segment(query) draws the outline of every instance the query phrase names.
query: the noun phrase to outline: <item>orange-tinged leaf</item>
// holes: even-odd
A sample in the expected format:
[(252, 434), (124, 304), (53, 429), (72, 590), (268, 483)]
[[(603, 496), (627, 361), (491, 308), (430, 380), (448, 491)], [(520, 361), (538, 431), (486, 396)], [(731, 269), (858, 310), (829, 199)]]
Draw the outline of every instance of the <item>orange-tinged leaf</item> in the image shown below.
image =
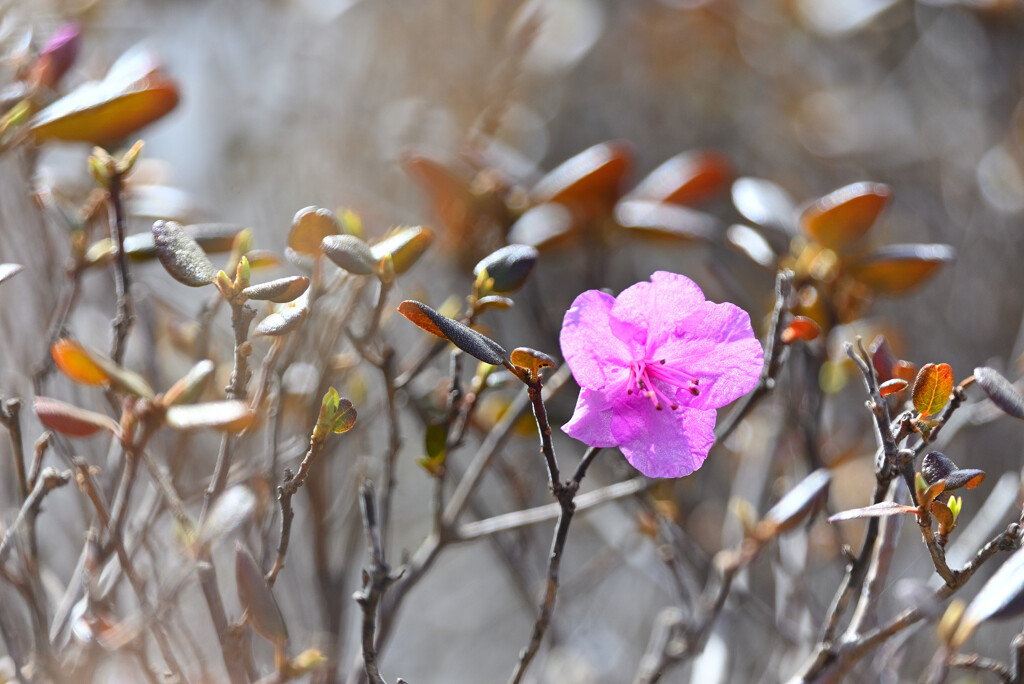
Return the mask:
[(906, 380), (895, 378), (882, 383), (879, 387), (881, 396), (885, 397), (898, 392), (906, 388), (909, 384)]
[(519, 367), (529, 370), (535, 378), (542, 368), (553, 368), (558, 365), (553, 358), (548, 355), (533, 349), (525, 347), (520, 347), (513, 350), (510, 356), (510, 360), (513, 365)]
[(917, 374), (917, 369), (916, 365), (910, 362), (902, 360), (898, 360), (892, 367), (892, 375), (896, 378), (904, 379), (909, 383), (913, 382)]
[(806, 234), (820, 244), (833, 249), (846, 247), (863, 237), (873, 225), (891, 197), (891, 190), (884, 184), (865, 182), (859, 182), (836, 190), (812, 203), (802, 214), (801, 223)]
[(507, 352), (494, 341), (473, 329), (455, 320), (448, 318), (426, 305), (413, 300), (405, 300), (400, 305), (397, 310), (409, 320), (426, 331), (450, 341), (463, 351), (479, 360), (492, 365), (504, 365)]
[(164, 74), (156, 57), (143, 48), (130, 50), (117, 60), (102, 81), (83, 84), (39, 113), (29, 124), (29, 129), (37, 143), (51, 140), (84, 141), (102, 145), (117, 141), (170, 112), (178, 103), (179, 95), (176, 83)]
[(544, 176), (532, 189), (531, 195), (536, 203), (555, 202), (576, 204), (594, 202), (609, 204), (620, 196), (622, 183), (633, 165), (633, 150), (629, 144), (621, 141), (613, 141), (596, 145), (567, 160)]
[(101, 430), (106, 430), (114, 434), (118, 433), (118, 425), (114, 420), (105, 415), (83, 409), (49, 397), (35, 397), (33, 408), (41, 423), (46, 427), (62, 434), (73, 437), (87, 437)]
[(789, 344), (798, 339), (806, 341), (811, 341), (817, 338), (820, 334), (821, 330), (817, 323), (811, 319), (803, 316), (795, 316), (781, 334), (781, 341), (785, 344)]
[(706, 202), (723, 193), (733, 178), (732, 167), (727, 157), (721, 153), (713, 150), (701, 150), (682, 153), (671, 158), (660, 165), (638, 184), (628, 195), (633, 199), (641, 199), (680, 205), (695, 206)]
[(321, 255), (321, 244), (324, 237), (342, 233), (341, 225), (334, 213), (328, 209), (309, 206), (298, 211), (294, 216), (287, 242), (288, 247), (298, 253), (316, 258)]
[(51, 348), (51, 354), (59, 370), (72, 381), (82, 384), (96, 386), (109, 384), (111, 380), (110, 376), (80, 344), (70, 339), (65, 338), (57, 341)]
[(434, 240), (434, 232), (427, 226), (414, 226), (400, 229), (387, 238), (371, 247), (370, 251), (374, 259), (379, 262), (387, 256), (391, 257), (395, 274), (402, 274), (409, 270), (418, 260)]
[(941, 410), (948, 400), (953, 388), (953, 373), (951, 367), (947, 364), (927, 364), (921, 368), (915, 381), (913, 391), (913, 404), (922, 416), (932, 415)]
[(433, 159), (419, 152), (407, 151), (402, 155), (400, 163), (405, 172), (420, 184), (427, 192), (430, 197), (434, 210), (444, 227), (457, 236), (464, 236), (472, 210), (474, 200), (471, 188), (471, 175), (468, 170), (452, 162), (447, 163)]
[(947, 244), (911, 244), (909, 245), (891, 245), (880, 249), (862, 258), (849, 267), (849, 272), (852, 277), (879, 293), (888, 294), (901, 294), (911, 290), (920, 285), (930, 278), (944, 265), (952, 261), (955, 256), (955, 250)]

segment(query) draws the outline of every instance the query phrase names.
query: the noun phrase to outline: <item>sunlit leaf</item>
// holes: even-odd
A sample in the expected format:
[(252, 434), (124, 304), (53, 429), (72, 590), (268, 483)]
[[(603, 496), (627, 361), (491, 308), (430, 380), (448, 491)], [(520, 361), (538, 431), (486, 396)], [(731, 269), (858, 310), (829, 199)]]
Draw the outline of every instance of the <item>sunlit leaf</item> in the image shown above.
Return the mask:
[(943, 453), (938, 451), (932, 451), (925, 455), (922, 461), (922, 468), (921, 472), (926, 483), (933, 484), (939, 481), (944, 481), (953, 473), (958, 469), (957, 465)]
[(1024, 419), (1024, 398), (1009, 381), (997, 371), (988, 367), (977, 367), (974, 371), (975, 380), (993, 402), (1007, 414), (1020, 419)]
[(476, 303), (476, 311), (481, 312), (491, 309), (500, 309), (505, 310), (511, 308), (514, 304), (513, 300), (509, 298), (495, 295), (481, 297)]
[[(185, 234), (192, 238), (206, 253), (223, 252), (229, 251), (232, 247), (235, 237), (245, 227), (235, 224), (221, 223), (190, 224), (183, 227)], [(152, 231), (146, 231), (125, 236), (125, 253), (134, 260), (143, 261), (155, 258), (157, 254), (155, 240)]]
[(714, 150), (702, 150), (681, 153), (665, 161), (640, 182), (629, 194), (630, 199), (650, 200), (680, 205), (694, 206), (705, 203), (723, 193), (733, 176), (731, 164), (726, 156)]
[(811, 341), (817, 338), (820, 334), (821, 330), (817, 323), (807, 317), (801, 316), (794, 316), (781, 334), (781, 341), (786, 344), (790, 344), (799, 339), (805, 341)]
[(321, 253), (321, 244), (324, 238), (330, 235), (336, 235), (341, 233), (341, 226), (336, 216), (331, 210), (313, 206), (309, 206), (300, 210), (295, 214), (287, 241), (287, 246), (296, 252), (314, 258), (319, 257)]
[(279, 303), (284, 303), (292, 301), (304, 293), (309, 285), (309, 279), (303, 276), (291, 276), (247, 287), (243, 290), (242, 294), (249, 299)]
[(742, 216), (758, 225), (767, 226), (788, 233), (795, 233), (797, 217), (795, 204), (789, 194), (777, 184), (764, 179), (748, 177), (742, 177), (734, 182), (731, 190), (733, 204)]
[(189, 370), (187, 374), (179, 380), (164, 394), (163, 401), (165, 405), (185, 404), (194, 402), (201, 396), (214, 372), (215, 364), (210, 360), (204, 360), (199, 362)]
[(434, 239), (433, 231), (425, 226), (415, 226), (413, 227), (401, 228), (385, 239), (371, 247), (371, 253), (375, 261), (379, 262), (390, 254), (395, 274), (403, 274), (413, 266), (432, 243)]
[(736, 224), (729, 227), (726, 232), (726, 237), (729, 243), (749, 258), (753, 262), (765, 268), (774, 268), (778, 259), (778, 255), (766, 239), (755, 230), (747, 226)]
[(334, 416), (331, 430), (336, 434), (343, 434), (353, 427), (357, 419), (357, 412), (351, 401), (343, 397), (334, 408)]
[(280, 336), (285, 335), (297, 329), (303, 322), (308, 312), (308, 307), (293, 306), (284, 308), (265, 317), (255, 328), (254, 335), (261, 336)]
[(33, 404), (34, 411), (42, 424), (46, 427), (62, 434), (73, 437), (86, 437), (92, 435), (101, 430), (106, 430), (113, 434), (117, 434), (119, 430), (117, 423), (108, 416), (83, 409), (49, 397), (36, 397)]
[(321, 247), (324, 254), (339, 267), (356, 275), (369, 275), (376, 273), (378, 260), (374, 256), (369, 246), (361, 239), (352, 235), (330, 235), (323, 239)]
[(855, 519), (878, 517), (885, 517), (894, 515), (909, 514), (917, 514), (917, 508), (913, 506), (909, 506), (890, 501), (887, 501), (865, 507), (843, 511), (832, 516), (828, 520), (830, 523)]
[(933, 415), (942, 409), (948, 401), (953, 388), (954, 377), (951, 367), (947, 364), (927, 364), (921, 368), (915, 381), (912, 394), (914, 406), (922, 416)]
[[(249, 262), (252, 269), (264, 269), (273, 268), (279, 266), (281, 262), (277, 255), (273, 251), (262, 249), (252, 249), (244, 255)], [(208, 253), (210, 250), (204, 246)]]
[(204, 428), (213, 428), (227, 432), (234, 433), (241, 432), (254, 422), (255, 416), (244, 401), (233, 400), (222, 401), (172, 406), (168, 408), (166, 416), (167, 423), (173, 427), (184, 430)]
[(153, 224), (152, 231), (157, 257), (170, 275), (180, 282), (191, 287), (200, 287), (212, 283), (216, 275), (217, 271), (199, 244), (184, 231), (181, 225), (174, 222), (157, 221)]
[(236, 581), (239, 603), (247, 611), (247, 620), (256, 632), (274, 644), (284, 644), (288, 638), (287, 628), (278, 606), (260, 568), (249, 552), (240, 543), (236, 541)]
[(554, 202), (580, 204), (595, 202), (608, 205), (620, 196), (623, 183), (633, 165), (633, 150), (629, 144), (619, 141), (597, 144), (567, 160), (544, 176), (532, 189), (531, 196), (536, 203)]
[[(929, 500), (929, 511), (939, 524), (941, 529), (950, 530), (955, 524), (953, 513), (946, 503), (939, 501)], [(942, 543), (940, 538), (940, 544)]]
[(10, 263), (0, 263), (0, 284), (24, 270), (22, 265)]
[(111, 378), (100, 365), (96, 363), (92, 356), (83, 346), (72, 340), (66, 338), (57, 341), (51, 348), (51, 355), (58, 369), (66, 376), (73, 381), (81, 384), (97, 386), (110, 384)]
[(900, 294), (909, 291), (922, 284), (931, 277), (944, 265), (951, 262), (955, 257), (955, 251), (951, 246), (942, 244), (904, 244), (884, 246), (849, 265), (849, 272), (852, 277), (868, 286), (877, 292), (885, 294)]
[(705, 213), (677, 205), (641, 200), (628, 200), (617, 203), (615, 211), (615, 218), (617, 223), (631, 232), (640, 235), (688, 241), (711, 241), (718, 233), (718, 223), (714, 218)]
[(879, 393), (884, 397), (894, 394), (906, 388), (909, 384), (906, 380), (898, 379), (899, 378), (885, 381), (879, 385)]
[(958, 469), (949, 475), (946, 479), (946, 490), (954, 490), (964, 486), (969, 490), (980, 486), (986, 478), (986, 473), (979, 469)]
[(536, 248), (529, 245), (511, 244), (492, 253), (476, 264), (473, 273), (479, 279), (481, 272), (486, 271), (487, 277), (494, 280), (489, 289), (493, 293), (508, 293), (517, 290), (525, 283), (536, 264), (539, 254)]
[(95, 144), (104, 144), (117, 141), (165, 115), (177, 105), (179, 96), (176, 83), (165, 75), (156, 57), (144, 48), (137, 47), (125, 53), (112, 65), (103, 81), (85, 83), (37, 114), (29, 124), (29, 130), (37, 143), (54, 140), (91, 142)]
[(831, 476), (827, 469), (818, 469), (807, 476), (779, 500), (765, 515), (763, 521), (766, 525), (759, 526), (759, 533), (764, 539), (792, 529), (803, 522), (808, 516), (813, 514), (823, 506), (827, 500)]
[(557, 362), (550, 356), (537, 350), (525, 347), (519, 347), (511, 351), (510, 360), (513, 365), (528, 370), (533, 377), (537, 377), (541, 370), (545, 368), (557, 368)]
[(868, 232), (892, 196), (888, 186), (879, 183), (861, 182), (840, 188), (817, 200), (804, 211), (801, 217), (801, 224), (806, 234), (817, 242), (829, 248), (837, 249), (849, 246), (864, 236)]
[(507, 354), (500, 345), (478, 332), (456, 321), (442, 315), (433, 309), (417, 301), (407, 300), (400, 304), (398, 311), (416, 325), (429, 332), (450, 341), (462, 350), (480, 361), (494, 365), (504, 365)]
[(531, 208), (521, 215), (509, 230), (508, 238), (510, 242), (529, 245), (543, 251), (563, 246), (571, 240), (574, 226), (572, 214), (565, 206), (557, 203), (546, 203)]
[(918, 493), (918, 501), (919, 505), (930, 506), (934, 499), (940, 495), (946, 489), (946, 481), (941, 479), (924, 488), (924, 490)]
[(1016, 617), (1024, 613), (1024, 547), (1016, 551), (1000, 566), (967, 607), (952, 640), (952, 647), (957, 648), (967, 641), (978, 625), (990, 619), (1002, 619)]

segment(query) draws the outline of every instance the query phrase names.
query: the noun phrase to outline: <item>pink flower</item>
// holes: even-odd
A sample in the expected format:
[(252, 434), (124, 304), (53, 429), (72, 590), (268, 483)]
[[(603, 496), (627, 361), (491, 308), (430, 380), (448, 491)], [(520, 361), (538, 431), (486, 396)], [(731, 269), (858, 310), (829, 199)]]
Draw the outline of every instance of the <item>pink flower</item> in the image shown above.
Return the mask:
[(564, 318), (560, 339), (562, 353), (581, 389), (573, 417), (562, 430), (591, 447), (618, 447), (633, 466), (649, 477), (681, 477), (699, 469), (714, 442), (715, 410), (754, 390), (763, 366), (763, 350), (754, 335), (748, 314), (733, 304), (707, 302), (700, 288), (686, 276), (660, 271), (651, 275), (651, 282), (636, 283), (615, 297), (593, 289), (578, 296)]

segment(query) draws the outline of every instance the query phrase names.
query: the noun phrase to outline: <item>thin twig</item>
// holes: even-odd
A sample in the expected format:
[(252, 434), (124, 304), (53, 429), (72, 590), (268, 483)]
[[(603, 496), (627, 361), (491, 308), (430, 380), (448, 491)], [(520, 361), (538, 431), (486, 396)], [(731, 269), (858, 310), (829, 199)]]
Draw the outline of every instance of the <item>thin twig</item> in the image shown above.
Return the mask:
[(364, 482), (360, 487), (360, 502), (369, 555), (369, 566), (364, 572), (364, 580), (362, 589), (354, 594), (354, 598), (362, 610), (361, 648), (365, 672), (371, 684), (386, 684), (380, 673), (376, 657), (375, 635), (378, 606), (385, 591), (398, 577), (392, 574), (385, 560), (376, 512), (374, 489), (371, 482)]
[(124, 247), (124, 242), (127, 231), (127, 225), (122, 193), (123, 179), (121, 172), (115, 169), (109, 176), (108, 194), (112, 217), (113, 237), (116, 247), (115, 289), (117, 300), (117, 313), (113, 323), (113, 338), (111, 350), (111, 359), (119, 365), (123, 362), (126, 341), (134, 320), (133, 304), (130, 291), (131, 285), (130, 275)]
[(69, 471), (61, 473), (52, 468), (46, 468), (42, 473), (35, 486), (23, 503), (15, 520), (5, 532), (0, 543), (0, 564), (3, 564), (11, 548), (15, 534), (21, 525), (38, 516), (45, 496), (53, 490), (66, 484), (70, 481), (71, 475)]

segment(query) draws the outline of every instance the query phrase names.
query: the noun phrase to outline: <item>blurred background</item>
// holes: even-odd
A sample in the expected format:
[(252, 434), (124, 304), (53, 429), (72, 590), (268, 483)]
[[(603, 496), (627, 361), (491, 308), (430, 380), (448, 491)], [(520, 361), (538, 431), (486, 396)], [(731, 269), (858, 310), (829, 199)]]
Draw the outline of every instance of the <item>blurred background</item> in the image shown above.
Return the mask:
[[(623, 191), (679, 152), (714, 149), (728, 159), (726, 176), (770, 179), (799, 205), (858, 180), (886, 183), (893, 197), (870, 233), (870, 244), (941, 243), (954, 247), (957, 257), (911, 293), (881, 298), (848, 320), (830, 320), (812, 357), (837, 359), (840, 340), (884, 331), (899, 357), (917, 364), (950, 362), (958, 380), (985, 364), (1016, 378), (1024, 343), (1024, 230), (1024, 6), (1018, 0), (426, 0), (16, 1), (6, 3), (2, 27), (9, 38), (30, 27), (42, 37), (70, 18), (82, 26), (82, 53), (65, 80), (72, 85), (101, 77), (120, 54), (144, 40), (180, 87), (179, 106), (137, 135), (147, 141), (140, 173), (165, 190), (153, 200), (185, 222), (225, 221), (253, 227), (258, 245), (281, 253), (295, 212), (309, 204), (357, 212), (371, 238), (398, 224), (430, 224), (440, 234), (432, 253), (399, 285), (396, 300), (414, 296), (434, 306), (469, 289), (473, 262), (506, 240), (507, 225), (465, 241), (437, 201), (438, 187), (410, 172), (409, 154), (442, 161), (480, 183), (483, 168), (527, 190), (548, 171), (595, 144), (624, 140)], [(632, 503), (591, 513), (572, 531), (552, 638), (531, 675), (537, 682), (619, 682), (631, 680), (657, 610), (674, 599), (660, 548), (637, 524), (645, 505)], [(460, 547), (446, 555), (410, 596), (383, 660), (385, 674), (415, 681), (501, 681), (533, 623), (527, 598), (540, 586), (549, 528), (515, 542), (528, 551), (526, 589), (513, 591), (507, 568), (486, 543)], [(723, 616), (703, 657), (663, 681), (784, 681), (803, 661), (842, 571), (838, 542), (859, 544), (859, 527), (833, 531), (821, 523), (758, 560)], [(710, 300), (733, 300), (751, 311), (757, 331), (771, 306), (773, 274), (722, 239), (648, 240), (618, 239), (596, 263), (579, 249), (544, 249), (532, 285), (511, 317), (484, 319), (494, 337), (510, 348), (528, 343), (554, 355), (561, 313), (583, 288), (598, 286), (616, 292), (660, 268), (685, 273), (702, 285)], [(3, 152), (0, 260), (26, 264), (30, 274), (0, 290), (0, 392), (27, 397), (58, 291), (53, 284), (64, 253), (45, 242), (60, 233), (31, 205), (30, 187), (88, 188), (88, 144), (50, 144), (38, 150)], [(792, 427), (795, 413), (780, 401), (755, 414), (699, 473), (660, 492), (703, 573), (710, 555), (740, 538), (729, 500), (744, 499), (761, 512), (814, 463)], [(839, 379), (801, 360), (791, 381), (816, 385), (826, 394), (814, 459), (836, 466), (832, 509), (864, 505), (872, 486), (870, 427), (858, 378)], [(1006, 471), (1019, 478), (1022, 430), (1007, 420), (959, 430), (946, 452), (960, 465), (985, 469), (990, 476), (964, 514), (968, 524)], [(412, 550), (426, 531), (427, 480), (415, 464), (421, 440), (413, 423), (402, 456), (393, 558)], [(300, 537), (277, 592), (296, 643), (316, 643), (316, 597), (302, 593), (310, 574)], [(109, 283), (87, 282), (73, 328), (105, 345), (110, 311)], [(513, 503), (545, 504), (544, 477), (531, 440), (509, 447), (503, 465), (534, 487)], [(174, 309), (194, 317), (202, 302), (153, 266), (136, 269), (144, 302), (173, 288)], [(926, 576), (929, 566), (915, 530), (908, 530), (889, 584), (895, 602), (901, 579)], [(732, 202), (728, 181), (700, 207), (718, 229), (753, 218)], [(49, 552), (56, 579), (66, 582), (78, 551), (55, 539)], [(355, 453), (372, 475), (377, 445), (370, 410)], [(933, 633), (925, 627), (906, 656), (909, 674), (933, 653)], [(633, 475), (610, 452), (594, 474), (595, 486)], [(1003, 625), (977, 641), (1001, 657), (1018, 626)], [(68, 491), (64, 509), (46, 513), (80, 534), (79, 506)], [(398, 320), (387, 329), (399, 348), (413, 348), (420, 332)], [(1013, 520), (1016, 491), (1009, 485), (988, 526)], [(195, 596), (185, 614), (200, 635), (211, 626)], [(152, 359), (140, 346), (163, 344), (157, 325), (149, 340), (135, 340), (128, 359)], [(575, 396), (561, 396), (552, 409), (557, 425), (569, 417)], [(864, 681), (903, 681), (867, 667), (856, 676)], [(786, 614), (790, 594), (803, 592), (799, 621)], [(351, 630), (343, 651), (350, 663), (355, 642)], [(161, 368), (164, 387), (181, 374)], [(558, 442), (574, 460), (579, 445)], [(512, 505), (495, 493), (494, 507)]]

